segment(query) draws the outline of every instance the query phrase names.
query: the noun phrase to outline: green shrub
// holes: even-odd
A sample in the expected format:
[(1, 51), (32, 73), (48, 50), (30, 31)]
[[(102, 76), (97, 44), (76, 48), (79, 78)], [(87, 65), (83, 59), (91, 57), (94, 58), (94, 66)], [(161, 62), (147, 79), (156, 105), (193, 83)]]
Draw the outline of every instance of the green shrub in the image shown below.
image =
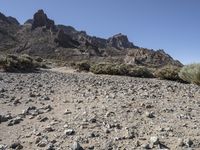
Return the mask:
[(120, 75), (136, 77), (150, 78), (154, 76), (153, 75), (147, 68), (143, 67), (134, 66), (125, 64), (113, 64), (105, 63), (101, 63), (99, 64), (95, 64), (91, 66), (90, 71), (94, 73), (95, 74), (101, 74), (116, 75)]
[(29, 56), (24, 54), (24, 55), (19, 56), (13, 55), (8, 55), (0, 59), (0, 66), (1, 66), (0, 68), (4, 70), (4, 71), (11, 72), (27, 72), (36, 71), (37, 69), (37, 68), (41, 67), (41, 64), (36, 62), (34, 59)]
[(178, 74), (179, 74), (181, 68), (180, 67), (172, 66), (166, 66), (164, 67), (159, 69), (154, 72), (154, 76), (158, 78), (163, 79), (175, 81), (181, 81), (181, 79)]
[(179, 75), (181, 79), (182, 79), (187, 82), (192, 83), (199, 85), (200, 85), (200, 63), (198, 64), (192, 64), (184, 66), (180, 71)]
[(152, 72), (150, 72), (152, 71), (145, 67), (134, 67), (130, 69), (129, 72), (129, 76), (136, 77), (149, 78), (153, 78), (154, 76)]
[(74, 62), (70, 63), (70, 66), (75, 69), (79, 71), (89, 71), (90, 70), (90, 66), (89, 62), (85, 61), (80, 61), (82, 62)]

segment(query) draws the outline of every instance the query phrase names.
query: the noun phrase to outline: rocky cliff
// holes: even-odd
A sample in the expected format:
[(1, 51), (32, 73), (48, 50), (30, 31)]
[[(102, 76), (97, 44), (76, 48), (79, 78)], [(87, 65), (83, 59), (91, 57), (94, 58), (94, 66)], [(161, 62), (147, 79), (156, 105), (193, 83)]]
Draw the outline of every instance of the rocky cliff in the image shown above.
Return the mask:
[(178, 61), (176, 61), (170, 56), (163, 51), (155, 51), (153, 50), (140, 48), (129, 41), (127, 36), (120, 33), (113, 36), (107, 39), (97, 37), (88, 35), (85, 31), (78, 31), (70, 26), (60, 25), (56, 25), (53, 20), (49, 19), (47, 15), (43, 10), (39, 10), (34, 14), (32, 19), (28, 19), (22, 26), (16, 19), (12, 17), (6, 17), (4, 14), (0, 13), (0, 53), (27, 53), (31, 55), (38, 56), (46, 58), (52, 58), (66, 60), (78, 60), (94, 58), (103, 58), (108, 59), (114, 57), (118, 58), (126, 63), (145, 65), (163, 66), (168, 64), (179, 65), (177, 66), (183, 65)]

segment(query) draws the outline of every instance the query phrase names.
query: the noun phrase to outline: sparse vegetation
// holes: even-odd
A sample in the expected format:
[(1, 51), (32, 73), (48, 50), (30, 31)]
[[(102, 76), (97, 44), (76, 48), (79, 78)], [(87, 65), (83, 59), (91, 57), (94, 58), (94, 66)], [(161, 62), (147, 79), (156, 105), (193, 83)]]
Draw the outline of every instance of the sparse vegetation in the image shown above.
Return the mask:
[(200, 63), (196, 64), (192, 64), (188, 65), (185, 66), (181, 69), (179, 74), (180, 78), (187, 82), (192, 83), (199, 85), (200, 85)]
[(0, 66), (1, 70), (3, 70), (7, 72), (29, 72), (36, 71), (38, 67), (43, 67), (45, 66), (36, 61), (31, 57), (28, 55), (25, 54), (20, 56), (12, 55), (8, 55), (4, 57), (1, 57), (0, 60)]
[(90, 63), (86, 61), (82, 61), (77, 63), (72, 64), (74, 68), (78, 70), (79, 71), (89, 71), (90, 69)]
[(113, 64), (105, 63), (101, 63), (99, 64), (95, 64), (91, 66), (90, 71), (96, 74), (100, 74), (117, 75), (122, 75), (136, 77), (140, 77), (149, 78), (153, 77), (153, 73), (152, 75), (151, 71), (144, 67), (141, 67), (124, 64)]
[(163, 79), (175, 81), (181, 81), (181, 79), (178, 74), (179, 74), (181, 68), (179, 67), (168, 65), (170, 66), (166, 66), (157, 70), (154, 72), (154, 76), (158, 78)]

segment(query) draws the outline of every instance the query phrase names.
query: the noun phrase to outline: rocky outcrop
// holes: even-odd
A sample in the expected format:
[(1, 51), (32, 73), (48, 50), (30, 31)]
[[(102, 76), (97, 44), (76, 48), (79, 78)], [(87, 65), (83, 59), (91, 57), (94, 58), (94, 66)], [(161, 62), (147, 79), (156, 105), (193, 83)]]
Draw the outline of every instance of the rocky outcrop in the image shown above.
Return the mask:
[(60, 29), (62, 30), (59, 30), (55, 39), (55, 42), (59, 44), (59, 46), (61, 46), (65, 48), (70, 48), (79, 46), (79, 42), (75, 40), (72, 39), (71, 36), (70, 36), (63, 31), (65, 30)]
[(32, 26), (33, 22), (33, 19), (28, 19), (28, 20), (23, 23), (26, 24), (31, 24)]
[(16, 19), (12, 17), (6, 17), (4, 14), (0, 13), (0, 54), (1, 52), (1, 51), (9, 49), (12, 47), (14, 47), (17, 43), (16, 44), (17, 40), (17, 39), (15, 35), (19, 29), (19, 24), (17, 20), (16, 22)]
[(20, 24), (16, 18), (10, 16), (8, 17), (7, 18), (10, 23), (17, 25), (21, 25)]
[(125, 58), (125, 63), (130, 64), (135, 64), (148, 66), (155, 67), (160, 67), (171, 64), (172, 65), (178, 66), (182, 66), (182, 65), (179, 61), (175, 60), (169, 55), (164, 52), (164, 50), (160, 50), (156, 51), (143, 48), (139, 48), (141, 49), (133, 49), (129, 50), (129, 51)]
[(115, 35), (107, 40), (108, 44), (110, 47), (114, 47), (118, 49), (120, 49), (133, 48), (136, 47), (132, 44), (134, 43), (129, 42), (129, 41), (126, 35), (124, 35), (120, 33), (116, 35)]
[(10, 23), (5, 15), (0, 12), (0, 21), (1, 23), (4, 22)]
[(53, 20), (49, 19), (46, 14), (45, 14), (43, 10), (37, 10), (39, 11), (35, 13), (34, 16), (33, 20), (32, 29), (34, 29), (38, 27), (42, 27), (44, 26), (48, 29), (55, 29), (55, 25)]

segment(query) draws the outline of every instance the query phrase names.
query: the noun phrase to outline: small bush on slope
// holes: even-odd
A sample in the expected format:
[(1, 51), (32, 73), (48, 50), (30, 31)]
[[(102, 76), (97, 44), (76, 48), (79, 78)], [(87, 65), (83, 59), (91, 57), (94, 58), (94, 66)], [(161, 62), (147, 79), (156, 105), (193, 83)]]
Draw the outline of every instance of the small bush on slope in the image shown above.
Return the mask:
[(171, 66), (166, 66), (157, 70), (154, 72), (154, 76), (157, 78), (169, 80), (176, 81), (181, 81), (181, 79), (178, 74), (179, 74), (181, 68), (179, 67), (173, 66), (169, 65)]
[(200, 63), (198, 64), (192, 64), (184, 66), (180, 71), (179, 75), (181, 79), (182, 79), (187, 82), (192, 83), (199, 85), (200, 85)]
[(8, 72), (30, 72), (38, 70), (36, 69), (42, 66), (41, 65), (40, 63), (35, 61), (34, 59), (27, 55), (15, 56), (17, 55), (7, 55), (7, 56), (0, 58), (0, 68), (5, 71)]
[(74, 67), (72, 63), (72, 67), (73, 67), (78, 70), (79, 71), (89, 71), (90, 70), (90, 66), (89, 62), (85, 61), (81, 61), (81, 62), (76, 63), (75, 62)]

